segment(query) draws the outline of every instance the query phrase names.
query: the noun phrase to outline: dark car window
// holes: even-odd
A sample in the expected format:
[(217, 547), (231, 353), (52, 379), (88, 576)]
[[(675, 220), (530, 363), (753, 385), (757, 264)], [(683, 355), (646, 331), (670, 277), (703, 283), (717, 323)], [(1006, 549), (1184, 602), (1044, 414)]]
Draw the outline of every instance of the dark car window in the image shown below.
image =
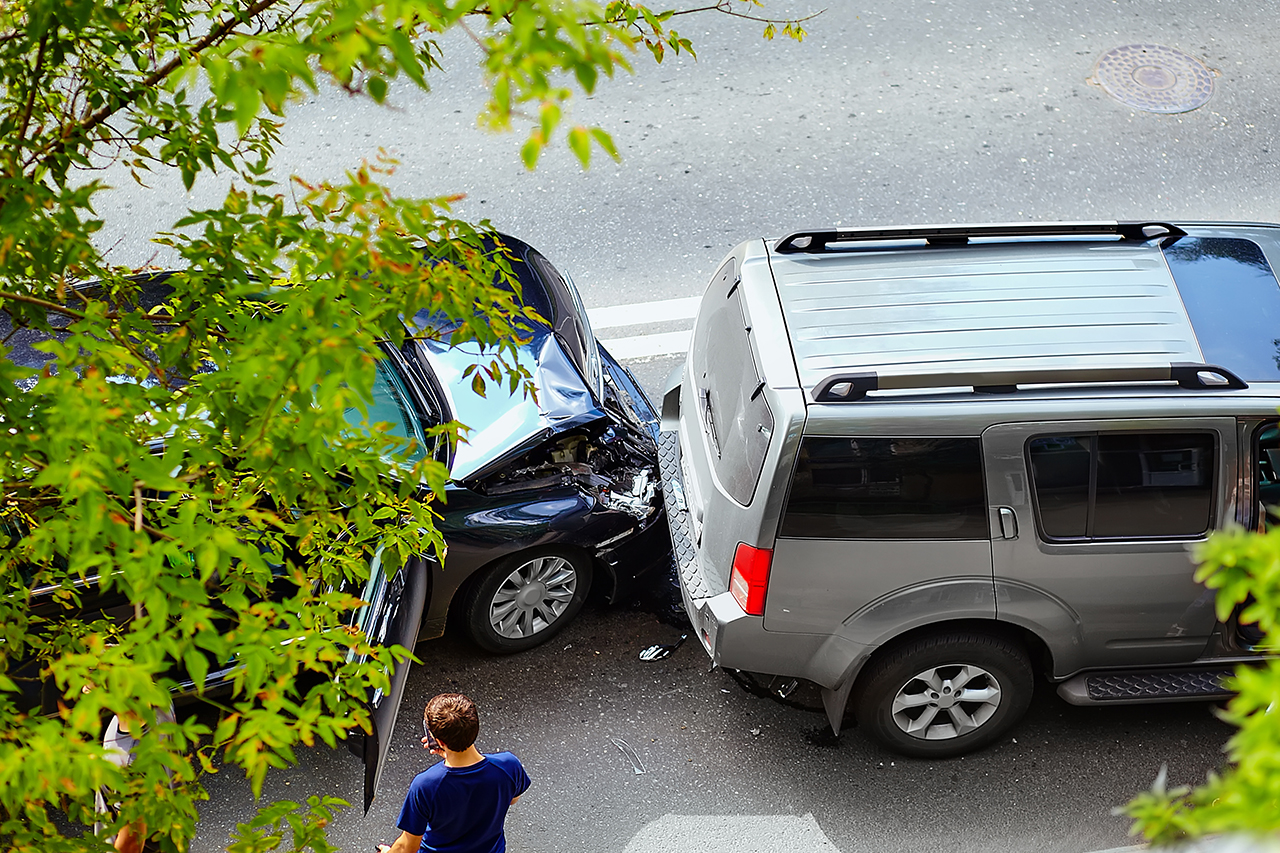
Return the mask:
[(1163, 250), (1206, 361), (1233, 371), (1246, 381), (1280, 381), (1280, 286), (1260, 247), (1252, 241), (1238, 238), (1208, 238), (1184, 237)]
[[(390, 425), (387, 433), (405, 440), (405, 447), (412, 438), (415, 443), (411, 450), (394, 461), (409, 467), (422, 459), (426, 452), (426, 441), (420, 425), (414, 414), (402, 381), (385, 362), (379, 362), (371, 399), (368, 405), (367, 420), (369, 424), (386, 423)], [(346, 420), (354, 427), (359, 427), (366, 419), (357, 406), (350, 406), (345, 411)]]
[(802, 440), (780, 534), (785, 537), (860, 539), (986, 539), (989, 535), (979, 438), (840, 438), (812, 437)]
[(1215, 438), (1211, 432), (1188, 433), (1101, 433), (1035, 437), (1028, 443), (1027, 454), (1035, 490), (1036, 512), (1042, 533), (1046, 539), (1183, 538), (1202, 536), (1211, 525), (1215, 476)]

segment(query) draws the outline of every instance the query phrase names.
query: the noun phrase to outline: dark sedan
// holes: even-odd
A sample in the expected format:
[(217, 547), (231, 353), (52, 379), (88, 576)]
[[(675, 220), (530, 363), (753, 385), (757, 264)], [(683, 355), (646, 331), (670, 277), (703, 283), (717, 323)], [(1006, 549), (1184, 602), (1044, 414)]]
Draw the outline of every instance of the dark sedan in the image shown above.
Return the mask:
[(438, 526), (449, 549), (442, 569), (431, 574), (420, 640), (442, 635), (451, 617), (483, 648), (500, 654), (524, 650), (549, 639), (574, 617), (594, 585), (611, 602), (624, 595), (640, 575), (669, 561), (670, 546), (659, 491), (655, 437), (659, 419), (632, 376), (596, 341), (575, 287), (544, 256), (520, 241), (503, 236), (524, 302), (547, 321), (530, 327), (517, 355), (537, 389), (536, 398), (491, 387), (483, 397), (474, 391), (466, 369), (483, 358), (475, 346), (451, 346), (432, 338), (432, 317), (421, 312), (409, 324), (419, 333), (398, 349), (388, 347), (368, 420), (390, 422), (396, 431), (425, 447), (423, 428), (453, 419), (468, 427), (449, 461), (451, 477)]

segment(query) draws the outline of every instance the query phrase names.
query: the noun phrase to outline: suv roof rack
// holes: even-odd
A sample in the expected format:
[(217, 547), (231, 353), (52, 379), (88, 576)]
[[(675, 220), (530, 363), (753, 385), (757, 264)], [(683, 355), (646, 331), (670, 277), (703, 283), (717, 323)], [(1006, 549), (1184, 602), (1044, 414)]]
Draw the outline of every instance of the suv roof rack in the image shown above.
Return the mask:
[(930, 389), (968, 386), (980, 393), (1015, 393), (1019, 385), (1036, 384), (1077, 384), (1172, 381), (1183, 388), (1204, 389), (1247, 389), (1248, 385), (1236, 375), (1219, 366), (1199, 363), (1174, 363), (1167, 365), (1115, 367), (1059, 368), (1020, 370), (965, 372), (942, 372), (881, 376), (874, 372), (840, 373), (827, 377), (813, 389), (813, 400), (819, 403), (843, 403), (864, 400), (870, 391), (896, 389)]
[(843, 243), (922, 239), (931, 246), (962, 246), (974, 238), (1066, 237), (1081, 236), (1117, 237), (1126, 241), (1144, 242), (1156, 238), (1185, 236), (1186, 231), (1166, 222), (1107, 221), (1103, 222), (1059, 222), (872, 228), (866, 229), (803, 231), (790, 234), (777, 242), (773, 252), (781, 254), (814, 254), (840, 250), (828, 248), (831, 243)]

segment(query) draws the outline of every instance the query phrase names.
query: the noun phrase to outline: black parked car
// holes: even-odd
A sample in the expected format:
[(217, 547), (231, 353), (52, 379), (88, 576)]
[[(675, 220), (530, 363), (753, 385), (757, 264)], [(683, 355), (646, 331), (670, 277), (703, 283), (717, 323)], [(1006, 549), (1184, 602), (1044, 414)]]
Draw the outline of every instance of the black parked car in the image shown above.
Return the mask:
[[(576, 615), (593, 585), (602, 587), (605, 600), (617, 601), (645, 571), (668, 565), (670, 548), (659, 489), (656, 443), (658, 417), (633, 377), (596, 341), (575, 286), (542, 255), (521, 241), (503, 236), (524, 302), (548, 322), (531, 328), (518, 356), (538, 388), (537, 400), (500, 389), (478, 396), (462, 372), (482, 357), (477, 347), (448, 345), (422, 335), (387, 353), (369, 420), (386, 420), (421, 440), (421, 426), (455, 419), (470, 428), (450, 462), (451, 477), (439, 524), (448, 548), (442, 571), (432, 572), (420, 640), (442, 635), (451, 616), (481, 648), (500, 653), (521, 651), (549, 639)], [(412, 319), (414, 327), (431, 328), (433, 318), (424, 312)]]
[[(376, 555), (367, 586), (357, 594), (371, 605), (352, 614), (352, 627), (383, 643), (407, 646), (442, 635), (451, 616), (482, 647), (498, 654), (524, 650), (549, 639), (576, 615), (594, 585), (612, 602), (624, 595), (642, 572), (668, 564), (670, 545), (658, 484), (656, 448), (657, 416), (632, 376), (595, 340), (575, 287), (540, 254), (520, 241), (503, 236), (525, 302), (548, 322), (530, 327), (517, 356), (538, 387), (537, 400), (497, 388), (478, 396), (462, 372), (482, 358), (476, 346), (449, 346), (430, 333), (411, 337), (399, 349), (386, 345), (367, 419), (391, 424), (397, 434), (418, 439), (416, 453), (438, 452), (453, 472), (438, 524), (448, 547), (443, 567), (424, 554), (393, 570)], [(371, 801), (409, 669), (404, 663), (392, 674), (390, 691), (371, 697), (375, 732), (350, 744), (366, 765), (366, 808)], [(117, 594), (99, 595), (92, 576), (81, 585), (81, 618), (127, 621), (132, 607)], [(28, 329), (13, 329), (9, 316), (0, 311), (0, 336), (11, 348), (9, 359), (28, 366), (42, 367), (51, 357), (31, 347), (44, 336)], [(24, 707), (56, 711), (57, 693), (39, 679), (35, 660), (10, 673), (24, 677)], [(456, 448), (424, 440), (424, 429), (454, 419), (470, 428)], [(36, 614), (54, 619), (64, 608), (52, 587), (30, 589), (29, 601)], [(142, 299), (157, 302), (168, 292), (164, 273), (146, 277)], [(215, 688), (235, 674), (235, 660), (212, 666), (205, 687)], [(431, 331), (435, 319), (424, 312), (411, 319), (411, 331)], [(0, 518), (0, 532), (12, 536), (17, 522)], [(365, 418), (353, 408), (349, 418), (357, 424)]]
[[(549, 639), (576, 615), (593, 585), (611, 603), (624, 595), (641, 573), (668, 562), (670, 547), (659, 489), (656, 444), (658, 417), (633, 377), (596, 341), (575, 286), (542, 255), (518, 239), (502, 236), (524, 302), (548, 322), (529, 326), (517, 356), (538, 389), (537, 399), (496, 388), (478, 396), (463, 371), (484, 358), (477, 346), (442, 344), (436, 318), (424, 310), (408, 322), (415, 335), (399, 348), (386, 346), (369, 412), (369, 422), (389, 422), (398, 435), (418, 438), (418, 454), (429, 452), (424, 429), (454, 419), (470, 428), (455, 449), (435, 444), (452, 475), (438, 525), (449, 549), (442, 570), (428, 572), (426, 598), (418, 640), (441, 636), (451, 616), (482, 648), (499, 653), (521, 651)], [(32, 347), (42, 336), (37, 332), (12, 329), (8, 316), (0, 312), (0, 337), (13, 349), (8, 356), (17, 363), (39, 368), (51, 356)], [(158, 303), (167, 292), (164, 273), (147, 277), (141, 299)], [(351, 421), (358, 424), (363, 414), (352, 408)]]

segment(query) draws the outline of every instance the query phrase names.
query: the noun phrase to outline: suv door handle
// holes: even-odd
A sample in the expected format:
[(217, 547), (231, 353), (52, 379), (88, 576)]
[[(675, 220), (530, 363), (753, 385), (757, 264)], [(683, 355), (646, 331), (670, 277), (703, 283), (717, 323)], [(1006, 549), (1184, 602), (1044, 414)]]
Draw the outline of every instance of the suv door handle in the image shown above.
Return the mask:
[(1016, 515), (1013, 509), (1008, 507), (999, 507), (998, 511), (1001, 533), (1002, 538), (1007, 540), (1016, 539), (1018, 535), (1017, 522)]

